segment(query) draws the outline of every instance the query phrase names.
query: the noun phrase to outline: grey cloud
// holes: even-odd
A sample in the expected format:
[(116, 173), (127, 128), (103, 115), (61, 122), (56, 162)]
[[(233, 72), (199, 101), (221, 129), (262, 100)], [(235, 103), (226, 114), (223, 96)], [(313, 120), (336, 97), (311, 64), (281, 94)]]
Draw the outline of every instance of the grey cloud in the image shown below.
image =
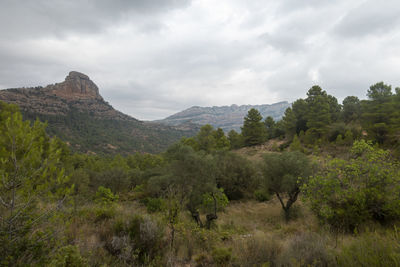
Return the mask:
[(336, 27), (334, 31), (337, 34), (344, 37), (356, 38), (369, 35), (384, 34), (388, 32), (398, 31), (400, 27), (400, 7), (399, 2), (395, 0), (375, 1), (369, 0), (348, 12), (341, 20)]
[[(400, 40), (397, 16), (400, 6), (395, 1), (299, 0), (266, 1), (256, 0), (249, 2), (225, 0), (175, 1), (130, 1), (126, 0), (110, 1), (105, 0), (69, 1), (54, 0), (19, 1), (3, 0), (0, 5), (0, 87), (37, 86), (62, 81), (70, 70), (77, 70), (87, 74), (99, 86), (100, 92), (114, 107), (139, 119), (159, 119), (194, 105), (205, 106), (239, 104), (255, 104), (270, 103), (283, 100), (291, 101), (304, 96), (312, 84), (319, 84), (331, 94), (341, 98), (351, 94), (363, 98), (369, 85), (380, 80), (398, 86), (400, 82), (397, 71), (400, 67)], [(371, 36), (360, 42), (358, 37)]]
[(175, 8), (180, 8), (190, 5), (190, 0), (167, 0), (163, 1), (149, 0), (96, 0), (80, 1), (58, 0), (31, 0), (25, 1), (22, 5), (20, 1), (8, 0), (3, 0), (0, 6), (0, 29), (2, 33), (2, 39), (13, 38), (17, 39), (24, 38), (34, 38), (40, 36), (55, 36), (62, 37), (66, 34), (78, 33), (82, 33), (86, 34), (99, 32), (105, 30), (107, 26), (128, 20), (134, 20), (139, 26), (143, 25), (144, 30), (155, 26), (160, 27), (157, 16)]

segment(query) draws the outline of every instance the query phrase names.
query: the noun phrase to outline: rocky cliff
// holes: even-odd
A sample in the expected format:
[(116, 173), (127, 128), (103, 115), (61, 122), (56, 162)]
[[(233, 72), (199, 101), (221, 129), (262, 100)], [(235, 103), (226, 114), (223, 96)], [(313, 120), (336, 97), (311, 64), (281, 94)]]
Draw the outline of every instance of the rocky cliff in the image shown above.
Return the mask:
[(274, 120), (279, 120), (283, 115), (285, 111), (290, 105), (287, 101), (273, 104), (255, 105), (243, 105), (239, 106), (237, 105), (225, 106), (203, 107), (195, 106), (170, 116), (157, 122), (164, 123), (168, 125), (178, 125), (189, 122), (201, 125), (210, 124), (217, 128), (221, 128), (226, 132), (233, 130), (240, 131), (240, 127), (243, 125), (243, 121), (248, 112), (252, 107), (258, 110), (265, 119), (268, 115), (274, 118)]
[(143, 122), (118, 111), (103, 99), (96, 84), (86, 75), (72, 70), (63, 82), (49, 85), (45, 87), (19, 88), (0, 90), (0, 100), (18, 105), (25, 118), (32, 120), (38, 119), (48, 122), (47, 132), (51, 135), (55, 135), (68, 142), (73, 150), (84, 152), (105, 153), (129, 153), (138, 151), (143, 152), (158, 152), (162, 151), (182, 137), (193, 135), (198, 128), (194, 127), (189, 128), (170, 126), (158, 123)]

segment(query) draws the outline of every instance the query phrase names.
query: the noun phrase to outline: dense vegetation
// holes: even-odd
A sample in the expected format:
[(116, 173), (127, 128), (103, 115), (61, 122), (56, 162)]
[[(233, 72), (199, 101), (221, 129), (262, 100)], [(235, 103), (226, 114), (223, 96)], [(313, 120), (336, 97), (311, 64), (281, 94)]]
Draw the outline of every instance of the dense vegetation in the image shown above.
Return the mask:
[(191, 136), (195, 134), (196, 128), (183, 131), (168, 126), (152, 124), (152, 125), (134, 119), (126, 120), (104, 119), (94, 116), (88, 112), (85, 113), (72, 109), (67, 115), (48, 115), (36, 113), (24, 112), (24, 118), (33, 121), (38, 118), (42, 121), (49, 122), (46, 131), (51, 136), (56, 136), (65, 142), (69, 143), (73, 151), (86, 153), (87, 152), (102, 154), (127, 154), (137, 152), (158, 153), (165, 150), (169, 146), (184, 136)]
[(160, 154), (98, 155), (71, 153), (68, 146), (57, 138), (47, 137), (44, 123), (24, 121), (16, 106), (0, 103), (0, 265), (11, 266), (35, 265), (40, 266), (400, 266), (400, 239), (397, 228), (400, 218), (400, 170), (398, 149), (400, 90), (392, 94), (390, 86), (378, 82), (368, 90), (369, 101), (348, 96), (340, 106), (335, 97), (329, 95), (318, 86), (311, 87), (306, 98), (295, 101), (281, 121), (261, 117), (257, 110), (250, 110), (244, 121), (241, 134), (232, 131), (226, 136), (223, 131), (209, 125), (203, 126), (196, 136), (182, 139)]

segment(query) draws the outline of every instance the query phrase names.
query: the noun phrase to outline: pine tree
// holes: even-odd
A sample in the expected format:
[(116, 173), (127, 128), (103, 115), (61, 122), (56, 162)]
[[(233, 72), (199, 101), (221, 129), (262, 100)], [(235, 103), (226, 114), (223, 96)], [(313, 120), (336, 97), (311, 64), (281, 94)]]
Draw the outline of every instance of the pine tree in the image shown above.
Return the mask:
[(262, 117), (258, 110), (257, 110), (253, 108), (249, 110), (247, 115), (244, 119), (244, 123), (242, 128), (242, 133), (244, 140), (245, 145), (247, 146), (251, 146), (260, 144), (266, 141), (266, 129), (264, 124), (262, 121)]

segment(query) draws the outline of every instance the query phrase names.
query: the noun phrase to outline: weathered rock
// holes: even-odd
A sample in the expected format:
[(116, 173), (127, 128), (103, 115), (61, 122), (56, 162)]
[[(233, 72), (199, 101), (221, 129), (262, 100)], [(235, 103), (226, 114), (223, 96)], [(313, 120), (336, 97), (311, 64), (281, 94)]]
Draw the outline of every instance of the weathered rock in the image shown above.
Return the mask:
[(95, 83), (91, 81), (89, 77), (86, 75), (75, 71), (71, 71), (67, 77), (66, 77), (64, 82), (57, 84), (48, 86), (48, 89), (54, 94), (58, 96), (62, 97), (66, 99), (80, 99), (78, 100), (87, 99), (93, 99), (104, 100), (99, 93), (99, 90)]

